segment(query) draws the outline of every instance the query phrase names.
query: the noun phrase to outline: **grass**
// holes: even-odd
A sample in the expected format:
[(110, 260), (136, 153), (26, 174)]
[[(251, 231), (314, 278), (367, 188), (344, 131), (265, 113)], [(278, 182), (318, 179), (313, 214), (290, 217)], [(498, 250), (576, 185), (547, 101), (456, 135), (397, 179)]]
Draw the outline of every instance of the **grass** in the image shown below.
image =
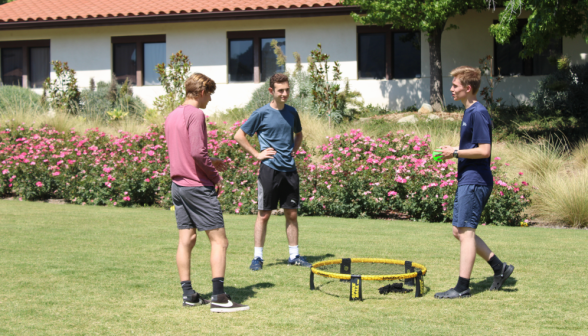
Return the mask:
[[(502, 259), (516, 265), (516, 270), (500, 292), (489, 292), (491, 270), (481, 259), (477, 260), (472, 279), (473, 298), (448, 301), (434, 300), (433, 294), (454, 285), (457, 277), (459, 245), (451, 235), (450, 225), (394, 221), (304, 217), (300, 219), (301, 252), (313, 261), (345, 257), (381, 257), (412, 260), (424, 264), (429, 270), (425, 278), (426, 292), (423, 298), (397, 294), (379, 295), (376, 288), (387, 283), (364, 282), (364, 302), (348, 301), (348, 284), (323, 278), (316, 279), (320, 290), (310, 291), (308, 287), (309, 269), (286, 266), (287, 250), (283, 217), (273, 217), (269, 223), (264, 270), (254, 273), (248, 270), (253, 251), (252, 244), (254, 216), (225, 216), (229, 242), (226, 288), (236, 301), (251, 305), (251, 311), (231, 314), (213, 314), (205, 307), (185, 308), (181, 306), (181, 292), (174, 260), (177, 237), (173, 212), (151, 208), (125, 208), (91, 207), (0, 200), (0, 335), (123, 335), (234, 334), (279, 335), (292, 334), (335, 335), (351, 334), (382, 335), (399, 334), (446, 335), (492, 335), (497, 334), (538, 335), (583, 335), (588, 327), (585, 305), (588, 296), (583, 278), (588, 271), (586, 242), (588, 230), (557, 230), (544, 228), (480, 227), (479, 233)], [(210, 296), (209, 243), (201, 233), (194, 252), (193, 287)]]

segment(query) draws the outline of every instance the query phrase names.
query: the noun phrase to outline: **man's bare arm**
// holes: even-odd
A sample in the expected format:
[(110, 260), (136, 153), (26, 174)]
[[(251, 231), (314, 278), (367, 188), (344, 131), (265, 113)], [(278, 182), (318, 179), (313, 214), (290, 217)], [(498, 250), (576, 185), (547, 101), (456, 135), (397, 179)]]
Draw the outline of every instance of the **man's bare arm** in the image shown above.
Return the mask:
[(251, 155), (258, 160), (272, 159), (277, 152), (272, 148), (268, 148), (262, 151), (263, 152), (258, 152), (249, 142), (246, 137), (245, 133), (241, 128), (235, 133), (234, 138), (239, 144), (242, 147)]
[(482, 159), (489, 158), (491, 154), (491, 144), (478, 144), (477, 148), (459, 150), (457, 147), (445, 146), (441, 146), (442, 156), (443, 154), (443, 159), (449, 159), (453, 158), (453, 151), (458, 150), (458, 158), (475, 159)]

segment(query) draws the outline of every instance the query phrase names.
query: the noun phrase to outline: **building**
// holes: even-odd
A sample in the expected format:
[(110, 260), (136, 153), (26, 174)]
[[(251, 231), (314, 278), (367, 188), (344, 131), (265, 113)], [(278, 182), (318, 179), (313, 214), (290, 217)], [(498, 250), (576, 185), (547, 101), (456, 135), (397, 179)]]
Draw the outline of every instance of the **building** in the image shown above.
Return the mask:
[[(215, 0), (145, 0), (141, 1), (39, 0), (17, 0), (0, 7), (0, 29), (1, 77), (4, 85), (23, 85), (39, 92), (44, 79), (51, 74), (50, 60), (65, 61), (76, 71), (80, 88), (89, 88), (90, 79), (109, 82), (113, 74), (119, 82), (128, 77), (134, 84), (134, 93), (150, 105), (155, 97), (163, 93), (154, 69), (155, 64), (168, 61), (170, 55), (180, 50), (190, 58), (193, 72), (201, 72), (216, 80), (217, 90), (207, 112), (245, 105), (254, 90), (275, 71), (284, 71), (275, 65), (275, 56), (268, 44), (275, 38), (287, 56), (286, 68), (291, 69), (296, 65), (292, 52), (299, 52), (304, 66), (311, 50), (321, 43), (325, 52), (340, 63), (343, 77), (348, 78), (352, 88), (361, 92), (365, 102), (397, 109), (429, 101), (429, 53), (426, 35), (420, 32), (392, 31), (383, 27), (367, 27), (356, 24), (349, 14), (354, 8), (342, 6), (334, 0)], [(528, 60), (519, 59), (520, 37), (515, 36), (509, 45), (497, 45), (487, 29), (498, 17), (499, 11), (471, 11), (448, 21), (461, 28), (443, 32), (442, 47), (445, 99), (451, 103), (449, 72), (458, 65), (477, 65), (480, 58), (493, 54), (506, 80), (497, 87), (496, 95), (511, 103), (527, 100), (538, 79), (553, 70), (547, 61), (548, 52)], [(587, 62), (588, 46), (581, 37), (561, 39), (552, 43), (552, 52), (567, 54), (574, 63)]]

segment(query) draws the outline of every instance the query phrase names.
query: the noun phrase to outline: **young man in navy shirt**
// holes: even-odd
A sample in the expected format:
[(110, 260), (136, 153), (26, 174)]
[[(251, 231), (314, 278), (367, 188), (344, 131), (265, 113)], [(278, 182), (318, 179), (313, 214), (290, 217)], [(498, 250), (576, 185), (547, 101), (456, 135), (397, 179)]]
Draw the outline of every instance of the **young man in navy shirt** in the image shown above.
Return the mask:
[(435, 294), (435, 298), (444, 299), (462, 298), (471, 296), (469, 288), (470, 278), (474, 263), (477, 254), (487, 261), (494, 271), (494, 281), (489, 290), (498, 290), (514, 271), (514, 266), (501, 262), (485, 243), (475, 232), (483, 210), (490, 196), (493, 186), (493, 180), (490, 164), (492, 137), (492, 123), (487, 109), (475, 98), (481, 83), (481, 70), (466, 66), (462, 66), (453, 70), (450, 74), (453, 78), (451, 90), (453, 99), (462, 102), (466, 108), (462, 121), (459, 147), (441, 146), (443, 159), (458, 158), (458, 186), (454, 202), (453, 223), (453, 234), (460, 242), (460, 265), (459, 278), (456, 286), (447, 291)]
[[(277, 209), (278, 204), (283, 208), (286, 219), (286, 232), (289, 245), (289, 264), (308, 267), (312, 265), (299, 255), (297, 211), (300, 199), (299, 192), (299, 179), (294, 160), (294, 156), (301, 144), (303, 136), (301, 124), (297, 111), (292, 107), (285, 104), (289, 96), (290, 91), (288, 77), (279, 73), (273, 75), (270, 79), (269, 93), (273, 96), (272, 102), (256, 110), (252, 114), (236, 133), (234, 137), (239, 144), (256, 159), (261, 161), (258, 179), (258, 214), (255, 225), (254, 236), (254, 257), (250, 266), (250, 270), (257, 271), (263, 268), (263, 248), (265, 241), (267, 226), (272, 210)], [(260, 153), (248, 142), (246, 135), (252, 136), (257, 133), (261, 149)]]

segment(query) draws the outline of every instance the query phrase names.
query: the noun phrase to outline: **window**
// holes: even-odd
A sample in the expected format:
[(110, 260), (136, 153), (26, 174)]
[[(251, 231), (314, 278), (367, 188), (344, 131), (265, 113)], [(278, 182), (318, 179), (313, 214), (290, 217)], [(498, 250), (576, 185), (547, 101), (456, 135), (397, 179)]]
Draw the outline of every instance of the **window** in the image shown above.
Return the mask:
[(389, 26), (382, 27), (358, 26), (357, 30), (358, 46), (358, 78), (363, 79), (421, 78), (421, 47), (420, 32), (392, 30)]
[(267, 81), (274, 73), (283, 73), (285, 70), (285, 65), (277, 66), (277, 57), (271, 44), (274, 39), (284, 55), (286, 53), (285, 30), (270, 30), (263, 31), (227, 32), (229, 54), (228, 61), (229, 82), (253, 82), (257, 83)]
[[(551, 64), (548, 59), (552, 54), (558, 56), (562, 54), (562, 38), (552, 40), (546, 50), (540, 54), (537, 54), (532, 57), (524, 59), (520, 58), (519, 54), (524, 49), (521, 40), (522, 29), (526, 24), (526, 20), (519, 20), (518, 25), (518, 30), (511, 38), (509, 42), (502, 45), (494, 41), (494, 56), (496, 61), (494, 67), (495, 74), (500, 74), (504, 76), (513, 76), (522, 75), (526, 76), (541, 75), (547, 75), (553, 72), (557, 69), (555, 65)], [(493, 22), (498, 24), (498, 21)]]
[(127, 78), (133, 84), (137, 86), (150, 85), (160, 85), (159, 76), (155, 70), (156, 65), (162, 63), (166, 62), (166, 35), (153, 35), (151, 36), (142, 36), (112, 37), (111, 41), (113, 45), (113, 72), (116, 80), (119, 84), (124, 82)]
[(1, 81), (5, 85), (14, 85), (33, 88), (42, 88), (44, 82), (50, 75), (50, 40), (37, 40), (35, 41), (22, 41), (0, 42)]

